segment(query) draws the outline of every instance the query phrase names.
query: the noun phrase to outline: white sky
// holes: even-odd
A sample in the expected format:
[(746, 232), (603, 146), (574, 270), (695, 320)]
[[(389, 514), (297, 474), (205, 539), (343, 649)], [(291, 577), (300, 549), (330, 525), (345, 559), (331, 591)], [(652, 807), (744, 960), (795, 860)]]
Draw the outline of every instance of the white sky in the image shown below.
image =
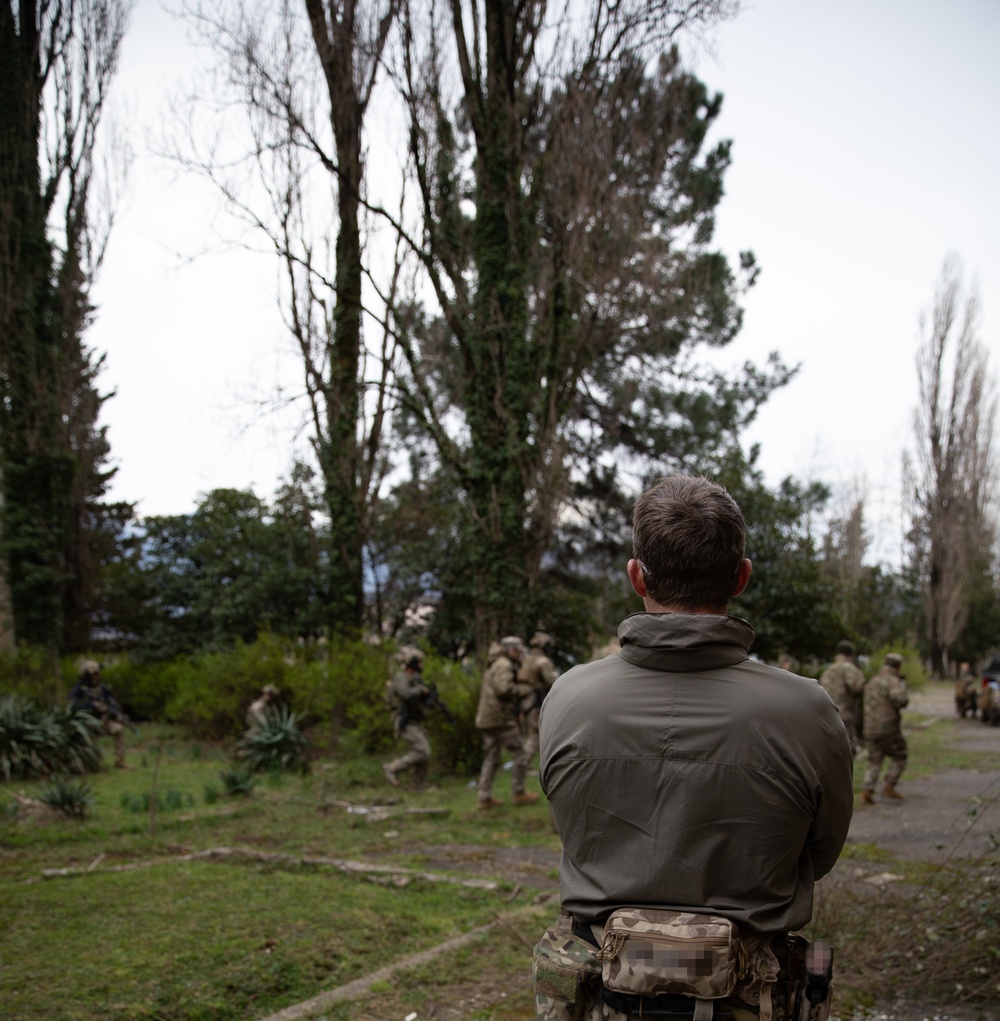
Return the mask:
[[(859, 481), (866, 486), (875, 557), (889, 556), (898, 544), (899, 455), (911, 438), (919, 312), (929, 307), (945, 255), (957, 251), (982, 298), (981, 338), (990, 351), (994, 376), (1000, 375), (1000, 136), (997, 129), (1000, 106), (1000, 4), (992, 0), (825, 0), (751, 0), (744, 12), (717, 32), (714, 56), (701, 58), (698, 71), (710, 86), (725, 94), (717, 135), (733, 139), (733, 160), (717, 219), (717, 242), (735, 259), (740, 249), (753, 248), (763, 272), (745, 301), (744, 332), (722, 354), (720, 363), (733, 367), (776, 351), (802, 371), (763, 408), (747, 439), (762, 444), (761, 465), (772, 485), (786, 475), (826, 481), (839, 491)], [(118, 391), (103, 411), (118, 471), (111, 496), (137, 502), (141, 515), (192, 511), (200, 494), (218, 486), (247, 487), (267, 499), (290, 467), (294, 428), (288, 416), (263, 415), (252, 400), (298, 383), (298, 371), (275, 304), (278, 268), (266, 257), (228, 250), (186, 260), (206, 245), (214, 207), (203, 193), (142, 155), (144, 131), (157, 131), (166, 101), (191, 63), (181, 31), (151, 0), (139, 0), (117, 78), (139, 155), (94, 296), (100, 309), (88, 342), (108, 357), (101, 383)]]

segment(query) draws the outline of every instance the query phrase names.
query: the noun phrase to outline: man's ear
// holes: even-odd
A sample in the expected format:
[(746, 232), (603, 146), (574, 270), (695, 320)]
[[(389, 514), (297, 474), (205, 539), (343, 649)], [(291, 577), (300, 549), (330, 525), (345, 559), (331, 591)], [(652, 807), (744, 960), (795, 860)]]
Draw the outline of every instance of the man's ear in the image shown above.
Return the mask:
[(635, 593), (641, 598), (646, 598), (648, 594), (643, 575), (643, 570), (637, 559), (630, 559), (627, 566), (627, 571), (630, 582)]
[(749, 559), (745, 558), (741, 560), (738, 572), (736, 586), (732, 594), (733, 598), (741, 594), (745, 589), (749, 581), (752, 571), (752, 563)]

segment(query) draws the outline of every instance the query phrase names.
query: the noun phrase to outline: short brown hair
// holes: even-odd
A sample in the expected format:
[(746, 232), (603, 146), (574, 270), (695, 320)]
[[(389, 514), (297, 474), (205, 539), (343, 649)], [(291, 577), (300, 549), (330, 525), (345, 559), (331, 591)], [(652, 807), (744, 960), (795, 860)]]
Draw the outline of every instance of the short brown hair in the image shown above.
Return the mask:
[(636, 502), (633, 513), (633, 556), (639, 561), (648, 593), (658, 604), (692, 612), (727, 606), (736, 585), (746, 545), (746, 525), (742, 513), (729, 493), (721, 486), (701, 477), (676, 475), (662, 478)]

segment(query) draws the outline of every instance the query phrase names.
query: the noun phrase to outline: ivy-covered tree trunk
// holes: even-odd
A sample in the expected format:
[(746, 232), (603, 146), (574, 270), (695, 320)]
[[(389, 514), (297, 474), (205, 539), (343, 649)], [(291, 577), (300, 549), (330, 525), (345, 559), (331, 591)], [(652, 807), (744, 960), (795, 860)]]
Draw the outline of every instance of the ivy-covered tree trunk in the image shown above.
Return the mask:
[(476, 643), (481, 649), (500, 634), (520, 629), (527, 575), (527, 543), (525, 503), (528, 420), (531, 383), (528, 347), (526, 269), (530, 220), (520, 178), (525, 146), (518, 102), (517, 46), (525, 40), (514, 28), (515, 10), (503, 0), (487, 0), (484, 6), (487, 62), (483, 92), (477, 97), (475, 202), (476, 210), (471, 239), (472, 259), (478, 269), (472, 317), (466, 336), (469, 397), (467, 409), (470, 438), (468, 457), (469, 498), (475, 519), (476, 607)]

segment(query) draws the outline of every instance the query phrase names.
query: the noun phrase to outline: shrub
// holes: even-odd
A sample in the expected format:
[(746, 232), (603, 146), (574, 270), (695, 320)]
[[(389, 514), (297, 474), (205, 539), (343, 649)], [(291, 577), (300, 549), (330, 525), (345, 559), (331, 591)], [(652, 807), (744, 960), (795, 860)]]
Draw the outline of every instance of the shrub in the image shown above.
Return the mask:
[(891, 652), (897, 653), (903, 657), (902, 674), (905, 678), (907, 687), (912, 691), (922, 690), (928, 684), (928, 676), (918, 652), (912, 648), (898, 643), (876, 649), (869, 658), (867, 667), (865, 671), (866, 677), (870, 677), (879, 671), (884, 663), (886, 655)]
[(184, 657), (160, 668), (169, 678), (172, 693), (164, 708), (164, 719), (190, 727), (198, 736), (218, 739), (235, 735), (242, 730), (245, 711), (266, 684), (275, 684), (287, 700), (294, 695), (295, 661), (280, 640), (270, 635), (265, 635), (253, 644), (238, 643), (230, 649)]
[(305, 774), (309, 771), (308, 742), (299, 727), (299, 716), (284, 707), (266, 711), (263, 723), (249, 730), (237, 744), (234, 755), (249, 772), (287, 771)]
[(41, 788), (38, 795), (39, 800), (50, 807), (74, 818), (83, 818), (94, 801), (92, 789), (85, 780), (72, 780), (62, 775), (58, 775)]
[(22, 645), (16, 649), (0, 651), (0, 689), (41, 705), (46, 705), (64, 701), (75, 674), (75, 664), (68, 659), (59, 664), (48, 650)]
[(480, 731), (474, 726), (481, 684), (481, 673), (474, 668), (468, 669), (451, 661), (437, 659), (425, 663), (425, 677), (437, 684), (441, 699), (447, 707), (451, 721), (439, 710), (430, 710), (424, 718), (432, 748), (432, 765), (446, 772), (461, 775), (473, 775), (478, 772), (482, 759), (482, 744)]
[(186, 665), (184, 659), (169, 663), (152, 663), (134, 660), (126, 654), (102, 659), (102, 680), (109, 686), (128, 715), (135, 719), (146, 720), (164, 720), (166, 716), (166, 707), (175, 694), (180, 676)]
[(84, 710), (59, 707), (43, 710), (28, 700), (15, 695), (0, 697), (0, 773), (6, 780), (44, 777), (63, 772), (77, 774), (96, 771), (100, 765), (100, 751), (96, 740), (102, 731), (101, 722)]

